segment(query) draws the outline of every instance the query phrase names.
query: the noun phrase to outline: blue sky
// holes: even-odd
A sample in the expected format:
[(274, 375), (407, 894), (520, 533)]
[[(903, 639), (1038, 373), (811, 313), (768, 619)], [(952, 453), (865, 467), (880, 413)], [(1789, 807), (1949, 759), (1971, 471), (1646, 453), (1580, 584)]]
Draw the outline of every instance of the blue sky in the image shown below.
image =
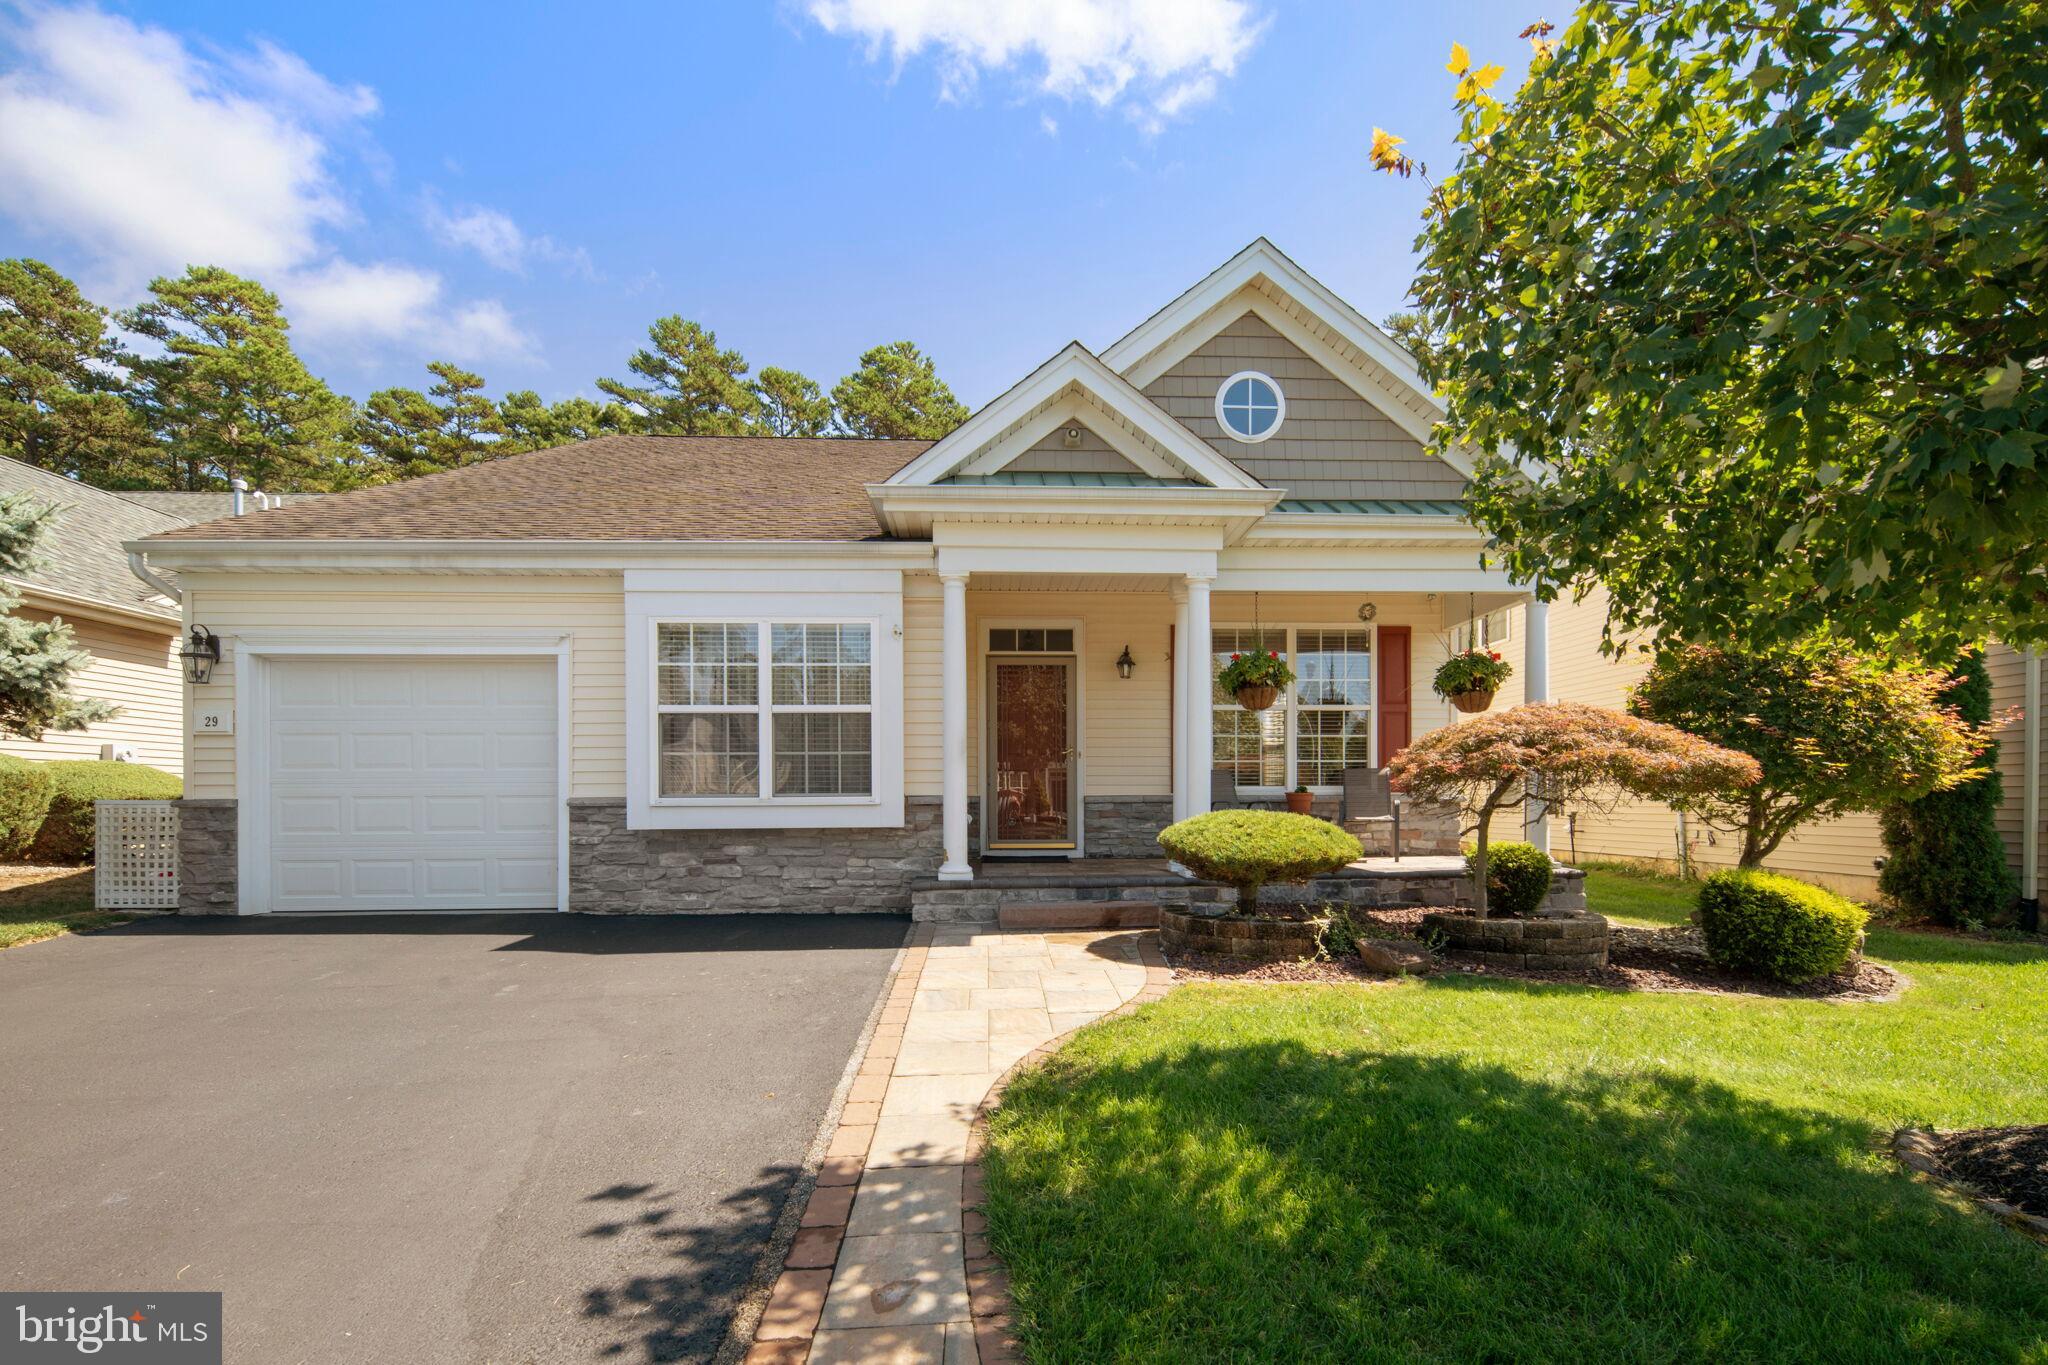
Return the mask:
[(0, 6), (0, 254), (46, 258), (111, 306), (132, 302), (150, 277), (203, 259), (252, 274), (281, 292), (308, 363), (346, 392), (423, 382), (425, 361), (453, 357), (484, 373), (493, 393), (530, 386), (549, 398), (592, 392), (596, 375), (618, 375), (654, 316), (676, 311), (708, 325), (755, 364), (791, 365), (830, 385), (868, 344), (907, 336), (926, 348), (969, 403), (986, 401), (1072, 338), (1100, 349), (1262, 232), (1375, 319), (1402, 304), (1423, 188), (1368, 172), (1363, 153), (1375, 123), (1409, 138), (1407, 149), (1439, 170), (1451, 165), (1451, 80), (1442, 67), (1454, 39), (1520, 78), (1527, 5), (1304, 3), (1244, 0), (804, 0), (800, 3), (568, 6), (415, 4)]

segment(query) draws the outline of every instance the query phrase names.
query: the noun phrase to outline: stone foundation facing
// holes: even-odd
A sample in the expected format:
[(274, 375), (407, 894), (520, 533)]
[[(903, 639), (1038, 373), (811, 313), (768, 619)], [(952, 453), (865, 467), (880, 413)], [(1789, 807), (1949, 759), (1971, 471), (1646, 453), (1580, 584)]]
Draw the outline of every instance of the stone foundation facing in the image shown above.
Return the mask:
[(630, 914), (779, 912), (784, 913), (908, 912), (913, 884), (932, 880), (943, 859), (941, 804), (926, 797), (907, 801), (903, 828), (756, 830), (628, 830), (624, 801), (586, 798), (568, 802), (571, 911)]
[(1164, 856), (1156, 840), (1158, 833), (1172, 823), (1172, 796), (1090, 796), (1084, 798), (1084, 837), (1087, 856), (1094, 858), (1156, 858)]
[(234, 915), (238, 908), (238, 802), (232, 799), (181, 799), (176, 802), (179, 815), (179, 913), (185, 915)]

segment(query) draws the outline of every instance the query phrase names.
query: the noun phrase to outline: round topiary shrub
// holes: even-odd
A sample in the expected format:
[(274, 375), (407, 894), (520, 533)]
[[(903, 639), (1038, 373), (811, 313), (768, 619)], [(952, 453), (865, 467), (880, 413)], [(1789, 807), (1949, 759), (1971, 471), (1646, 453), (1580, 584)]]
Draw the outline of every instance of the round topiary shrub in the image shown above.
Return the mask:
[[(1526, 842), (1512, 841), (1489, 846), (1487, 865), (1488, 912), (1490, 916), (1519, 918), (1533, 915), (1544, 903), (1552, 884), (1553, 862), (1545, 852)], [(1467, 873), (1476, 876), (1475, 859), (1467, 857)]]
[(47, 764), (32, 762), (0, 753), (0, 858), (21, 859), (33, 844), (50, 808), (55, 784)]
[(66, 761), (44, 764), (55, 784), (48, 813), (30, 851), (30, 859), (40, 863), (91, 862), (94, 852), (95, 824), (94, 802), (101, 800), (134, 799), (171, 799), (182, 795), (182, 783), (177, 776), (140, 764), (102, 761)]
[(1794, 985), (1841, 971), (1861, 943), (1868, 913), (1860, 906), (1824, 889), (1784, 876), (1756, 871), (1730, 870), (1714, 873), (1703, 882), (1698, 899), (1698, 917), (1709, 956), (1722, 967)]
[(1198, 816), (1171, 825), (1156, 837), (1169, 856), (1202, 878), (1231, 885), (1238, 890), (1238, 912), (1255, 914), (1259, 890), (1268, 883), (1303, 883), (1318, 875), (1334, 872), (1363, 856), (1359, 840), (1335, 825), (1312, 816), (1262, 810), (1226, 810)]

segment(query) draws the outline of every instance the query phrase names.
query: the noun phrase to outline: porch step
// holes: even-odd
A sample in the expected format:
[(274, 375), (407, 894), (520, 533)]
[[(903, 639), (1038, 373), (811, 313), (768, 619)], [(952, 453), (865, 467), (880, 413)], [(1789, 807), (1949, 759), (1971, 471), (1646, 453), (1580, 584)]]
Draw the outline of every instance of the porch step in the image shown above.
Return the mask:
[(1138, 929), (1159, 927), (1160, 907), (1155, 903), (1120, 901), (1072, 901), (1047, 903), (1005, 905), (999, 908), (997, 922), (1004, 929), (1036, 930), (1109, 929)]
[[(1080, 860), (1060, 866), (989, 863), (981, 865), (973, 882), (924, 881), (912, 887), (912, 919), (918, 921), (959, 922), (997, 922), (1010, 910), (1046, 907), (1087, 907), (1098, 916), (1117, 914), (1127, 907), (1144, 907), (1156, 912), (1159, 905), (1217, 904), (1230, 902), (1236, 893), (1224, 885), (1190, 880), (1169, 870), (1163, 860)], [(1104, 919), (1098, 922), (1121, 926), (1123, 922)]]

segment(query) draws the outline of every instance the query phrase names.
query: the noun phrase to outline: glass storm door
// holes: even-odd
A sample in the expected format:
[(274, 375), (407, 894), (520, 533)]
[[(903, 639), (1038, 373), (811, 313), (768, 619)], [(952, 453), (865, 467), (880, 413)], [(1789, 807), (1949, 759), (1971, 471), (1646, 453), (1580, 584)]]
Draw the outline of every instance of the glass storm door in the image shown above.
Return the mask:
[(992, 849), (1070, 849), (1076, 846), (1073, 817), (1078, 805), (1078, 776), (1073, 719), (1073, 659), (989, 659), (992, 730), (992, 780), (988, 806), (995, 811), (988, 846)]

